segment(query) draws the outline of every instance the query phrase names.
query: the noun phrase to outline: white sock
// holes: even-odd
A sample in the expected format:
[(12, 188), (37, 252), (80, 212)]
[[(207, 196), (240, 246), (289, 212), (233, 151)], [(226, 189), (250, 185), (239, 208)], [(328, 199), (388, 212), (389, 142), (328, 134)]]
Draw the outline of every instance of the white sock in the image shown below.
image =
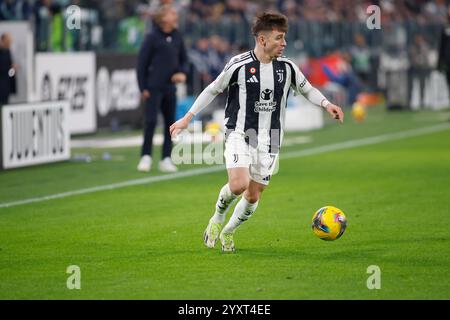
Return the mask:
[(227, 184), (223, 186), (219, 194), (219, 195), (215, 208), (215, 212), (212, 218), (211, 217), (212, 222), (217, 223), (223, 224), (225, 220), (227, 211), (231, 206), (234, 201), (238, 198), (238, 196), (232, 193), (229, 187), (228, 182)]
[(259, 201), (255, 203), (250, 203), (246, 200), (244, 196), (243, 196), (236, 206), (234, 211), (229, 221), (224, 228), (222, 232), (229, 233), (234, 232), (236, 228), (251, 217), (255, 211), (258, 205)]

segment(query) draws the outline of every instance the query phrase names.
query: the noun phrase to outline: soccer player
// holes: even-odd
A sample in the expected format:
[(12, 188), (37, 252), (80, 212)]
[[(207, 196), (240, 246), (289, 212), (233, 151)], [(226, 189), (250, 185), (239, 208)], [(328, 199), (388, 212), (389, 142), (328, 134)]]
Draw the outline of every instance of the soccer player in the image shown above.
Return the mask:
[[(274, 169), (283, 136), (283, 128), (285, 111), (288, 94), (291, 88), (295, 94), (302, 94), (314, 104), (323, 108), (336, 119), (343, 123), (344, 115), (342, 109), (328, 101), (319, 91), (310, 84), (295, 63), (282, 55), (287, 43), (285, 39), (288, 27), (288, 21), (284, 15), (273, 13), (263, 13), (257, 17), (252, 29), (256, 44), (254, 49), (232, 58), (217, 79), (204, 89), (184, 117), (170, 126), (170, 132), (173, 138), (182, 130), (188, 127), (189, 122), (219, 94), (228, 88), (228, 95), (225, 111), (226, 140), (224, 153), (228, 175), (228, 183), (224, 185), (220, 191), (214, 214), (211, 218), (204, 233), (204, 242), (207, 247), (213, 248), (219, 238), (224, 252), (233, 252), (235, 248), (233, 238), (236, 228), (251, 217), (258, 206), (261, 195), (268, 184)], [(222, 229), (228, 210), (241, 194), (243, 195), (237, 204), (229, 221)]]

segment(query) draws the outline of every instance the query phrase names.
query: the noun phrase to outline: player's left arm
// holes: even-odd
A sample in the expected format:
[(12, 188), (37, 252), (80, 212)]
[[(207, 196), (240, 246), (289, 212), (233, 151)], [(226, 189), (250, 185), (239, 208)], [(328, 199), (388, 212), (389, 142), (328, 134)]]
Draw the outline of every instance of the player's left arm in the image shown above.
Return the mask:
[(324, 108), (334, 119), (338, 120), (342, 123), (343, 123), (344, 117), (344, 113), (342, 110), (342, 108), (334, 104), (327, 100), (319, 90), (314, 87), (310, 86), (312, 87), (306, 92), (302, 94), (311, 102), (316, 105), (318, 105)]
[(292, 79), (292, 86), (296, 94), (301, 94), (305, 96), (310, 102), (316, 105), (324, 108), (334, 119), (339, 120), (342, 124), (344, 119), (344, 114), (342, 108), (328, 101), (325, 97), (317, 88), (313, 87), (300, 70), (295, 64), (291, 63), (295, 74)]

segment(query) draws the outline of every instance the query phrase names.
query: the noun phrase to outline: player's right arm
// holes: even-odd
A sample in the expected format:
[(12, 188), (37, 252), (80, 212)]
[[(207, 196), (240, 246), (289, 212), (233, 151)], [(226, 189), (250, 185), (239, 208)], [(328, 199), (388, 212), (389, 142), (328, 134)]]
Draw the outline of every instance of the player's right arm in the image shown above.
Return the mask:
[(201, 92), (188, 112), (180, 119), (171, 125), (169, 129), (171, 137), (174, 138), (178, 133), (187, 128), (192, 118), (209, 105), (213, 101), (215, 97), (221, 93), (230, 85), (230, 81), (233, 73), (236, 68), (230, 67), (231, 61), (224, 69), (220, 75), (210, 84)]

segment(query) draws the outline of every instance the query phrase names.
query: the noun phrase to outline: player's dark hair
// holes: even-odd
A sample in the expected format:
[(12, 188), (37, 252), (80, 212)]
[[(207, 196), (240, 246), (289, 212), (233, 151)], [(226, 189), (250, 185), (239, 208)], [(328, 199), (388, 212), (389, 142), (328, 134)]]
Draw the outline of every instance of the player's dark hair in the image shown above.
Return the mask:
[(252, 27), (252, 32), (255, 37), (261, 32), (269, 31), (270, 32), (274, 30), (280, 31), (286, 33), (287, 33), (288, 29), (288, 20), (286, 16), (281, 14), (275, 13), (269, 13), (265, 12), (258, 15), (256, 18)]

